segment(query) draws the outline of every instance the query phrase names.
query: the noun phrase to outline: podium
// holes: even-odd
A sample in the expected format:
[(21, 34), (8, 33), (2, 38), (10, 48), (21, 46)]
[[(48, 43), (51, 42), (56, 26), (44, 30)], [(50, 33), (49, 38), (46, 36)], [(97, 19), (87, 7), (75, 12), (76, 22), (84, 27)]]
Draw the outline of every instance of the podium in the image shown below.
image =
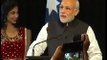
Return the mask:
[(51, 57), (49, 56), (26, 56), (26, 60), (50, 60)]

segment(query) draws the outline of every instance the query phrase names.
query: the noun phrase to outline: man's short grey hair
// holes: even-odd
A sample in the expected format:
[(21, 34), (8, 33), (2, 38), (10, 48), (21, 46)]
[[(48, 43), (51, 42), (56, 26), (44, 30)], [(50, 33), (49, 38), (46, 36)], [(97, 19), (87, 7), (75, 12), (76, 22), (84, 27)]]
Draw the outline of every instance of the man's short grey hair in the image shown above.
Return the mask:
[(79, 9), (80, 7), (80, 5), (79, 0), (76, 0), (76, 8)]

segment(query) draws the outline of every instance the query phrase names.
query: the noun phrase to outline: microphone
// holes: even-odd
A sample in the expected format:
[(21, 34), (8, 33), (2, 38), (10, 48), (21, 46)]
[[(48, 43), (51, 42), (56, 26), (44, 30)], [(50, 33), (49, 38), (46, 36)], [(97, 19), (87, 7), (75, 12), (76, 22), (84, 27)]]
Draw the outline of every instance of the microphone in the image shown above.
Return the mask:
[(32, 53), (33, 57), (34, 55), (34, 47), (39, 44), (46, 42), (47, 42), (47, 40), (59, 39), (62, 35), (63, 37), (63, 33), (65, 32), (62, 33), (57, 36), (50, 38), (46, 40), (41, 41), (37, 43), (33, 46)]
[[(76, 35), (73, 37), (73, 42), (72, 43), (65, 43), (65, 44), (63, 44), (63, 50), (65, 51), (65, 50), (69, 50), (70, 48), (75, 47), (77, 45), (77, 47), (72, 50), (78, 50), (79, 49), (80, 50), (80, 47), (79, 46), (82, 46), (80, 45), (83, 42), (81, 41), (81, 35), (80, 34), (79, 35)], [(32, 49), (32, 56), (34, 56), (34, 48), (37, 45), (48, 41), (47, 40), (53, 40), (53, 39), (57, 39), (60, 38), (60, 36), (62, 36), (63, 34), (60, 34), (58, 36), (55, 37), (52, 37), (53, 38), (47, 39), (47, 40), (43, 40), (43, 41), (41, 41), (35, 44), (33, 47), (33, 49)], [(78, 48), (78, 49), (76, 49), (76, 48)], [(71, 46), (71, 45), (73, 45)], [(79, 48), (78, 48), (79, 47)]]

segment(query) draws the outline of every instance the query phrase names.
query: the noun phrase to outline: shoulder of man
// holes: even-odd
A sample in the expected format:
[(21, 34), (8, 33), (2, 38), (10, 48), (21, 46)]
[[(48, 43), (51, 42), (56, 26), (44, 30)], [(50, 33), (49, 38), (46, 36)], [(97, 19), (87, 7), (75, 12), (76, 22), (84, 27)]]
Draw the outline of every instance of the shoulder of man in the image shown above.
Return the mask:
[(86, 22), (82, 20), (76, 18), (75, 20), (81, 24), (88, 25), (88, 26), (90, 25)]

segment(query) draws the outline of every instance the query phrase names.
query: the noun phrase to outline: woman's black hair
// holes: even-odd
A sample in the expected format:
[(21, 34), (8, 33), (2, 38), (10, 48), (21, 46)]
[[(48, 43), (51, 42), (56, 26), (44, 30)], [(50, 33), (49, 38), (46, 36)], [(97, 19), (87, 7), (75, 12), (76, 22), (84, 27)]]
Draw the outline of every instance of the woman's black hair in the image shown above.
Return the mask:
[(7, 15), (11, 9), (12, 9), (16, 6), (18, 6), (18, 1), (16, 0), (4, 0), (3, 2), (2, 0), (1, 11), (1, 26), (4, 27), (7, 20)]

